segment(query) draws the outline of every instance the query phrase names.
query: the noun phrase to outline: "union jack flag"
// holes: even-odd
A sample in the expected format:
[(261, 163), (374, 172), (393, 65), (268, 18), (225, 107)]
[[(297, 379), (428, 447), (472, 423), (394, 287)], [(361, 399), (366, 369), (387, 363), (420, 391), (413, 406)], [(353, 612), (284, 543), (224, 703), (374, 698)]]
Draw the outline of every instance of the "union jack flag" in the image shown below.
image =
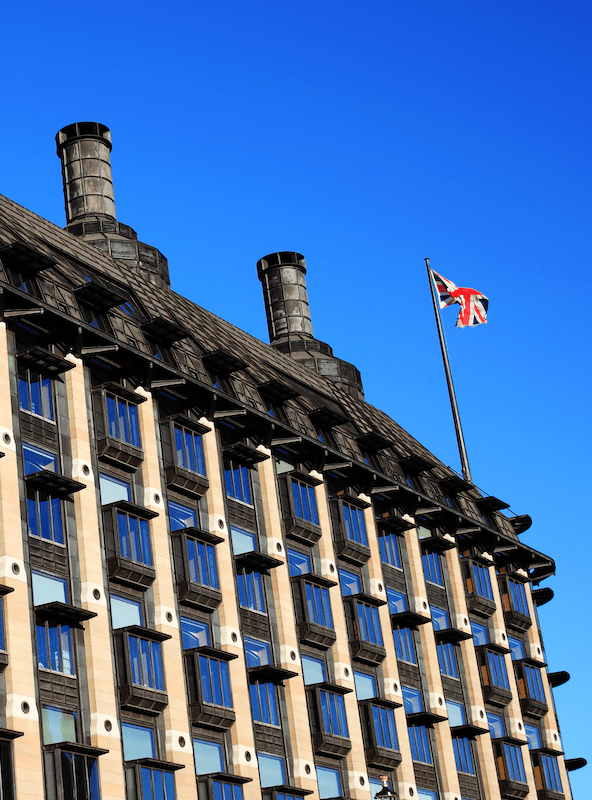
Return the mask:
[(438, 293), (440, 309), (455, 303), (460, 304), (461, 308), (456, 323), (458, 327), (472, 326), (487, 322), (488, 298), (476, 290), (465, 287), (459, 287), (431, 269), (433, 279)]

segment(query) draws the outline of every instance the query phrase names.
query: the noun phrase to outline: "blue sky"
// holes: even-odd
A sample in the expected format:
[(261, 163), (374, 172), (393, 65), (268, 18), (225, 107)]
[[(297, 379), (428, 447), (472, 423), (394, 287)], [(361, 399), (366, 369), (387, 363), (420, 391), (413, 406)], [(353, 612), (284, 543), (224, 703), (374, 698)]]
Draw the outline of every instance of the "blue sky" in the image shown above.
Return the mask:
[[(567, 756), (590, 756), (589, 720), (580, 712), (591, 700), (587, 673), (591, 647), (589, 620), (586, 564), (592, 557), (589, 533), (590, 369), (589, 270), (590, 164), (590, 1), (501, 0), (490, 4), (460, 1), (312, 2), (141, 3), (124, 0), (115, 6), (71, 5), (61, 10), (40, 1), (4, 9), (0, 192), (62, 226), (64, 222), (60, 171), (53, 138), (59, 128), (76, 120), (96, 120), (111, 127), (114, 145), (112, 159), (118, 217), (168, 256), (174, 289), (266, 341), (265, 315), (254, 263), (277, 249), (295, 249), (306, 255), (314, 333), (361, 370), (368, 401), (384, 409), (447, 464), (460, 468), (423, 260), (457, 284), (472, 286), (490, 297), (489, 325), (469, 330), (455, 330), (453, 309), (443, 315), (474, 481), (485, 491), (507, 500), (516, 513), (530, 513), (535, 523), (523, 540), (556, 558), (555, 600), (540, 610), (550, 670), (568, 669), (573, 679), (555, 691)], [(571, 774), (575, 797), (592, 793), (592, 768)]]

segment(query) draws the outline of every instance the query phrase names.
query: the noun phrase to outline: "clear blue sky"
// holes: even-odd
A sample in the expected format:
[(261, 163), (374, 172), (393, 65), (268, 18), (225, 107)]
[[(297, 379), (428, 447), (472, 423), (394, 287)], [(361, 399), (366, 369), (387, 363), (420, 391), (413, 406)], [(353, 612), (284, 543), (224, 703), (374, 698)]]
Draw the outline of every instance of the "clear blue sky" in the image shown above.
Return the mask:
[[(590, 243), (586, 224), (590, 217), (590, 2), (424, 0), (354, 3), (350, 1), (139, 3), (52, 5), (35, 0), (18, 10), (14, 2), (3, 9), (0, 192), (63, 226), (60, 168), (52, 138), (60, 127), (79, 120), (101, 121), (113, 130), (112, 159), (118, 217), (168, 256), (174, 289), (266, 341), (267, 331), (255, 260), (278, 249), (295, 249), (305, 254), (315, 334), (362, 371), (368, 401), (383, 408), (447, 464), (459, 465), (423, 260), (458, 284), (475, 287), (490, 297), (489, 325), (469, 330), (454, 329), (455, 311), (443, 312), (473, 477), (482, 489), (510, 502), (515, 513), (530, 513), (535, 523), (523, 539), (556, 558), (555, 600), (540, 610), (550, 670), (568, 669), (573, 680), (555, 691), (566, 754), (591, 758), (589, 660), (592, 655), (588, 587), (592, 556), (589, 531), (590, 391)], [(592, 796), (592, 766), (571, 775), (575, 798)]]

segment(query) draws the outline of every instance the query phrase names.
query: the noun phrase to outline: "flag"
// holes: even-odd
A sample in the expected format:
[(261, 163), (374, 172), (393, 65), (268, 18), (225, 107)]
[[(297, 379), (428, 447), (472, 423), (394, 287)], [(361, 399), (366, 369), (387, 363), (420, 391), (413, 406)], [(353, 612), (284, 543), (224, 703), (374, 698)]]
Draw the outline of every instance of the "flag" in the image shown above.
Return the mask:
[(432, 276), (438, 293), (440, 309), (455, 303), (460, 304), (461, 308), (456, 323), (458, 327), (472, 326), (487, 322), (488, 298), (476, 290), (465, 287), (458, 287), (453, 283), (431, 269)]

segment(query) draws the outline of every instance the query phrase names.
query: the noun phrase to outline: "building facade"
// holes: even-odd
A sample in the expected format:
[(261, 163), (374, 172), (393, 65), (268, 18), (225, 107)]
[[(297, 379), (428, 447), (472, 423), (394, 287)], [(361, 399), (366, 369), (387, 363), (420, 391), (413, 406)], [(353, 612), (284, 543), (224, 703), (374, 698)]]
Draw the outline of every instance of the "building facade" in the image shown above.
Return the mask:
[(570, 799), (568, 771), (584, 761), (564, 759), (552, 691), (568, 674), (548, 671), (536, 608), (552, 598), (552, 590), (536, 586), (554, 572), (554, 560), (519, 542), (531, 519), (504, 515), (507, 504), (463, 481), (387, 416), (365, 402), (360, 373), (313, 336), (302, 255), (293, 252), (273, 253), (258, 261), (272, 344), (260, 342), (170, 290), (166, 258), (116, 219), (110, 163), (111, 132), (97, 123), (76, 123), (57, 133), (57, 147), (63, 170), (67, 226), (63, 230), (10, 201), (0, 197), (0, 601), (0, 763), (2, 800), (280, 800), (344, 798), (371, 800), (380, 790), (407, 800)]

